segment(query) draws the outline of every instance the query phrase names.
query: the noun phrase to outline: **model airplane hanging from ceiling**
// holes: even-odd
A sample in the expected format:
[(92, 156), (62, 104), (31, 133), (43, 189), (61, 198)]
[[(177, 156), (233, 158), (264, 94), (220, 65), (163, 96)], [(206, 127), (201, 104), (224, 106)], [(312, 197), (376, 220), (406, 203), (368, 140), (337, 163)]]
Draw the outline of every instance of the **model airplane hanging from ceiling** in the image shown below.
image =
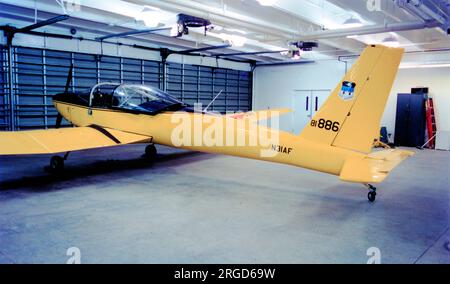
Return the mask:
[[(73, 128), (11, 132), (0, 132), (0, 155), (67, 153), (63, 156), (52, 156), (50, 166), (56, 172), (63, 169), (64, 161), (70, 151), (137, 143), (149, 143), (145, 150), (147, 157), (153, 159), (157, 155), (154, 143), (198, 151), (223, 154), (288, 164), (335, 175), (344, 181), (362, 183), (369, 187), (368, 197), (371, 202), (375, 200), (376, 188), (369, 184), (383, 181), (393, 168), (414, 152), (390, 149), (371, 153), (373, 141), (379, 136), (380, 120), (403, 54), (403, 49), (372, 45), (367, 47), (349, 71), (338, 84), (322, 107), (299, 135), (281, 131), (256, 124), (251, 118), (258, 116), (259, 112), (222, 116), (204, 111), (197, 112), (166, 93), (155, 88), (139, 85), (105, 83), (94, 86), (89, 93), (68, 93), (71, 77), (68, 78), (65, 92), (54, 96), (54, 104), (59, 113), (57, 120), (58, 128), (63, 117), (77, 127)], [(223, 127), (215, 127), (213, 136), (222, 137), (232, 143), (210, 143), (195, 141), (198, 136), (203, 137), (209, 134), (213, 122)], [(180, 122), (183, 118), (192, 134), (180, 136)], [(276, 143), (264, 144), (260, 142), (262, 137), (276, 137)], [(262, 119), (288, 112), (283, 109), (264, 115)], [(236, 145), (236, 140), (242, 135), (246, 143)], [(257, 141), (254, 145), (247, 141)]]

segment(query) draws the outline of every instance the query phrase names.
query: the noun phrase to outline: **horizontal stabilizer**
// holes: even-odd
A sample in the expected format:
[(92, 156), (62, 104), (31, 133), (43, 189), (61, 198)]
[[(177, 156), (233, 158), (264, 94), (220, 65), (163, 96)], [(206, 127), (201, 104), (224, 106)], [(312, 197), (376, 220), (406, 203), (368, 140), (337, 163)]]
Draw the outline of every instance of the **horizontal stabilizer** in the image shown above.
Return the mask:
[(388, 149), (390, 150), (377, 151), (362, 157), (358, 156), (350, 156), (345, 162), (340, 174), (340, 179), (344, 181), (366, 183), (377, 183), (382, 181), (387, 177), (391, 170), (395, 168), (402, 161), (410, 156), (414, 155), (414, 152), (398, 149)]
[(57, 153), (80, 150), (121, 145), (135, 143), (150, 141), (150, 137), (129, 133), (112, 129), (105, 128), (94, 126), (43, 130), (37, 130), (10, 132), (0, 132), (0, 155), (40, 154), (44, 154)]

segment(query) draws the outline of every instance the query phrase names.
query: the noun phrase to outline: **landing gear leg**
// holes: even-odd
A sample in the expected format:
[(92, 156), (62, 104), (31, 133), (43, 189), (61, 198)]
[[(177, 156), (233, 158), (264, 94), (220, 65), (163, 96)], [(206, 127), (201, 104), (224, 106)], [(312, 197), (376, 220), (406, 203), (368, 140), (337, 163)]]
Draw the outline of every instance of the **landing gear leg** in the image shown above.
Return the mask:
[(370, 202), (374, 202), (376, 199), (376, 187), (374, 187), (374, 186), (370, 184), (366, 184), (367, 188), (368, 186), (369, 191), (367, 197), (368, 195), (368, 199)]
[(152, 144), (146, 146), (145, 151), (144, 157), (150, 161), (152, 162), (156, 160), (157, 151), (155, 146), (152, 142)]
[(57, 174), (61, 173), (64, 169), (64, 161), (67, 160), (68, 156), (70, 152), (66, 152), (66, 153), (63, 157), (59, 156), (55, 156), (51, 157), (49, 167), (50, 172), (56, 174)]

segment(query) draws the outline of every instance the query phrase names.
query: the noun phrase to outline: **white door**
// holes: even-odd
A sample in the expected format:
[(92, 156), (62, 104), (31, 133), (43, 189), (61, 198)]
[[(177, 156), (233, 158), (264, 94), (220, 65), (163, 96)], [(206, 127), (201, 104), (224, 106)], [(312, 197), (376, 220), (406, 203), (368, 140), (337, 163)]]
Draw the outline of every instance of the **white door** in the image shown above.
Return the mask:
[(316, 90), (295, 90), (292, 102), (292, 108), (294, 112), (292, 116), (292, 134), (300, 134), (301, 130), (306, 126), (328, 97), (331, 91), (332, 90), (321, 89)]

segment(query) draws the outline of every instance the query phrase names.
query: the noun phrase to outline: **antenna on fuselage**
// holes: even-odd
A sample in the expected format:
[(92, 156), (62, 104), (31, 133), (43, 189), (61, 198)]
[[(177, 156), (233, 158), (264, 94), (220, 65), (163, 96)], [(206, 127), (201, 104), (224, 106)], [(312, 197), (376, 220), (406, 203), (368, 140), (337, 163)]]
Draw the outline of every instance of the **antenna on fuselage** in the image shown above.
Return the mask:
[(212, 100), (204, 109), (203, 112), (206, 112), (207, 110), (216, 99), (220, 96), (223, 91), (223, 88)]

